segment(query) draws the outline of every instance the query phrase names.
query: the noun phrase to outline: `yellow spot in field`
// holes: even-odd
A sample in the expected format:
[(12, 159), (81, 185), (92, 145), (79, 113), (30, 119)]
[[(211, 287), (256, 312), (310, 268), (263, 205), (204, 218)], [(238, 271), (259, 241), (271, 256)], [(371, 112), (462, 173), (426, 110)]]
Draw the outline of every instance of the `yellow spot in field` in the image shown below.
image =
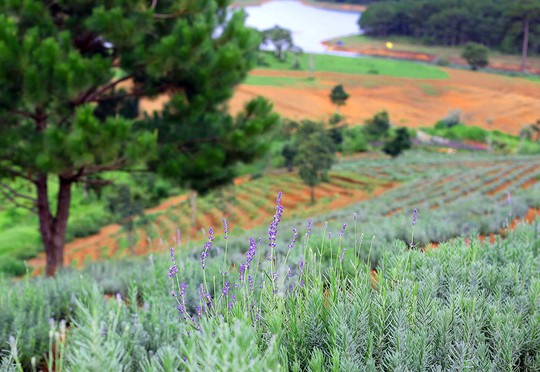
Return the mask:
[(393, 43), (391, 42), (386, 42), (386, 48), (388, 49), (392, 49), (393, 47)]

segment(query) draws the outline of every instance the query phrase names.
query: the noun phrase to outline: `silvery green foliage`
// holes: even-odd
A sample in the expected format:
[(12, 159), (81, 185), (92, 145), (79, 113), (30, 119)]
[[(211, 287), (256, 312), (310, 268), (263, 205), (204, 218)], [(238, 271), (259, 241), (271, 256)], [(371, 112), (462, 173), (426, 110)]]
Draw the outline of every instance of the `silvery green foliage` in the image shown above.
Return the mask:
[(9, 372), (20, 372), (23, 370), (19, 359), (19, 347), (18, 342), (16, 338), (11, 335), (6, 343), (7, 349), (3, 350), (4, 344), (0, 350), (0, 371)]
[(246, 322), (235, 321), (228, 323), (218, 320), (206, 320), (202, 322), (200, 331), (194, 332), (188, 337), (183, 336), (180, 353), (185, 360), (183, 366), (186, 370), (195, 371), (205, 370), (212, 371), (279, 371), (284, 369), (279, 361), (279, 350), (273, 336), (269, 341), (264, 352), (259, 349), (259, 336), (257, 330)]
[[(520, 228), (507, 239), (488, 246), (474, 239), (470, 245), (462, 241), (442, 245), (440, 249), (423, 253), (416, 251), (391, 252), (383, 258), (374, 291), (365, 277), (340, 282), (338, 286), (330, 284), (326, 291), (324, 282), (313, 281), (313, 286), (306, 290), (309, 294), (326, 293), (323, 309), (317, 312), (317, 320), (324, 330), (304, 327), (305, 335), (294, 333), (292, 329), (285, 329), (284, 334), (302, 342), (290, 342), (289, 362), (292, 369), (293, 355), (306, 369), (319, 364), (323, 354), (325, 368), (332, 368), (335, 353), (340, 354), (339, 365), (341, 370), (353, 370), (357, 367), (375, 363), (376, 369), (393, 370), (538, 370), (540, 347), (540, 266), (538, 247), (534, 242), (540, 235), (537, 226), (526, 226)], [(285, 313), (286, 324), (293, 324), (314, 316), (311, 301), (299, 301), (294, 309)], [(318, 337), (326, 340), (326, 348), (314, 348), (303, 342)]]
[[(359, 218), (348, 225), (341, 248), (336, 240), (337, 230), (332, 227), (314, 229), (310, 237), (305, 235), (289, 253), (290, 231), (285, 224), (280, 225), (274, 260), (267, 260), (268, 237), (260, 243), (248, 274), (256, 278), (253, 292), (245, 279), (240, 282), (238, 268), (250, 243), (245, 240), (234, 266), (225, 260), (217, 249), (207, 260), (206, 277), (213, 306), (199, 317), (195, 309), (204, 301), (196, 293), (201, 280), (200, 250), (177, 255), (175, 262), (178, 266), (177, 284), (188, 282), (185, 298), (188, 318), (180, 317), (167, 273), (170, 259), (165, 257), (114, 266), (98, 264), (82, 276), (66, 273), (53, 280), (23, 281), (0, 293), (2, 301), (20, 296), (8, 313), (0, 306), (0, 314), (28, 313), (42, 289), (46, 295), (36, 304), (52, 303), (54, 308), (62, 309), (63, 301), (55, 302), (53, 296), (61, 279), (66, 292), (76, 294), (69, 316), (71, 327), (67, 335), (65, 369), (69, 371), (102, 370), (273, 370), (333, 370), (337, 371), (378, 370), (540, 370), (540, 231), (538, 225), (524, 226), (493, 244), (483, 243), (473, 237), (470, 242), (457, 239), (443, 244), (436, 250), (421, 251), (401, 242), (381, 244), (376, 277), (370, 276), (370, 268), (360, 256), (369, 257), (370, 239), (361, 239), (354, 231)], [(121, 283), (119, 297), (105, 298), (104, 276), (109, 276), (109, 283)], [(7, 324), (19, 331), (22, 340), (26, 336), (26, 324), (21, 317), (19, 325)], [(28, 318), (48, 323), (48, 317), (39, 312)], [(273, 288), (268, 269), (273, 266), (278, 276)], [(41, 354), (31, 349), (20, 353), (22, 359)], [(230, 282), (230, 291), (222, 297), (223, 280)], [(417, 228), (422, 231), (423, 213), (419, 211)], [(238, 300), (229, 307), (233, 293)], [(410, 217), (402, 222), (411, 228)], [(348, 248), (341, 261), (342, 246)], [(8, 356), (0, 362), (9, 366)], [(306, 230), (297, 225), (301, 236)], [(42, 337), (47, 337), (48, 325)]]
[(122, 322), (125, 312), (123, 302), (119, 298), (114, 306), (106, 306), (104, 299), (98, 289), (95, 287), (86, 294), (88, 299), (87, 304), (77, 301), (77, 310), (76, 319), (73, 324), (75, 330), (70, 336), (70, 341), (67, 348), (66, 365), (67, 370), (76, 370), (91, 371), (95, 370), (108, 371), (119, 371), (130, 370), (131, 365), (126, 351), (126, 347), (130, 338), (129, 325)]
[(72, 273), (66, 272), (53, 279), (37, 278), (24, 280), (12, 283), (7, 280), (0, 280), (0, 341), (7, 341), (9, 337), (20, 332), (18, 339), (18, 345), (22, 364), (26, 369), (30, 368), (31, 357), (38, 355), (43, 355), (48, 351), (50, 319), (60, 320), (69, 318), (74, 308), (74, 301), (87, 286), (87, 281), (83, 279), (79, 273)]

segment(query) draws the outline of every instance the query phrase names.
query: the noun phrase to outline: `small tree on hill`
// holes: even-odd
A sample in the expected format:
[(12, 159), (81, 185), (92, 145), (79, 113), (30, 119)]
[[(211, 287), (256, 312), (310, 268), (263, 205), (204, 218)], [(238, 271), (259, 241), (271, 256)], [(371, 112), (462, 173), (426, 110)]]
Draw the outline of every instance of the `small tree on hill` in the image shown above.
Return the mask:
[(332, 103), (336, 105), (337, 109), (336, 111), (339, 113), (339, 109), (341, 105), (342, 106), (346, 104), (346, 102), (350, 96), (345, 90), (343, 86), (344, 85), (339, 84), (334, 87), (331, 91), (331, 92), (329, 96)]
[(295, 161), (296, 155), (298, 154), (298, 150), (296, 145), (290, 143), (286, 143), (282, 149), (281, 153), (284, 159), (284, 164), (286, 168), (287, 168), (289, 172), (292, 172)]
[(126, 185), (122, 184), (115, 187), (114, 193), (107, 198), (107, 209), (114, 215), (120, 219), (120, 224), (126, 231), (130, 251), (134, 254), (134, 238), (133, 234), (135, 225), (134, 222), (136, 217), (144, 215), (144, 204), (142, 196), (135, 193)]
[(490, 50), (485, 46), (478, 43), (470, 42), (466, 44), (462, 54), (462, 56), (467, 62), (470, 66), (472, 70), (476, 70), (480, 68), (486, 67), (489, 63), (488, 55)]
[(284, 62), (286, 56), (285, 52), (294, 46), (293, 42), (291, 32), (290, 30), (283, 28), (277, 25), (273, 26), (275, 27), (262, 31), (263, 43), (264, 44), (272, 43), (275, 49), (275, 54), (278, 59), (282, 62)]
[(393, 157), (399, 156), (403, 151), (412, 148), (412, 143), (409, 132), (408, 132), (407, 128), (401, 127), (396, 130), (396, 134), (394, 138), (384, 144), (383, 150), (385, 153)]
[(377, 113), (371, 118), (366, 120), (364, 128), (365, 133), (370, 137), (376, 139), (386, 136), (391, 126), (388, 113), (386, 111), (382, 111)]
[(304, 121), (301, 126), (297, 134), (297, 139), (298, 153), (296, 157), (296, 162), (299, 168), (299, 174), (304, 183), (310, 187), (310, 199), (311, 203), (315, 203), (315, 187), (320, 183), (328, 179), (328, 171), (330, 170), (335, 158), (335, 148), (332, 140), (324, 129), (321, 123), (317, 123), (310, 121)]

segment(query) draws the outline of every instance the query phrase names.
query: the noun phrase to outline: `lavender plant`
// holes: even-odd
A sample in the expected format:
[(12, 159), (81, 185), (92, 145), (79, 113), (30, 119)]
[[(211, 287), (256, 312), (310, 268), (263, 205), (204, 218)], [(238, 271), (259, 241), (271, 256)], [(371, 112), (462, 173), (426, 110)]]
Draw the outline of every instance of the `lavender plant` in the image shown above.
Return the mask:
[[(139, 262), (140, 281), (129, 272), (130, 283), (125, 293), (106, 299), (99, 281), (86, 274), (80, 282), (67, 281), (65, 285), (76, 294), (71, 311), (65, 315), (71, 327), (64, 338), (56, 316), (52, 331), (53, 358), (42, 358), (46, 353), (10, 348), (0, 363), (16, 371), (35, 355), (39, 364), (52, 360), (70, 370), (122, 370), (384, 370), (540, 370), (540, 265), (538, 246), (540, 231), (537, 225), (521, 225), (505, 239), (491, 244), (472, 238), (471, 242), (456, 240), (443, 244), (436, 250), (411, 250), (407, 242), (386, 243), (381, 233), (365, 242), (342, 223), (321, 225), (322, 234), (316, 231), (317, 219), (308, 222), (307, 228), (286, 228), (279, 197), (271, 227), (268, 244), (256, 235), (246, 238), (239, 253), (234, 243), (229, 247), (231, 259), (219, 256), (219, 236), (209, 238), (195, 253), (176, 250), (166, 258)], [(34, 297), (53, 280), (28, 280), (0, 293), (0, 305), (16, 300), (16, 295)], [(384, 241), (375, 275), (360, 252), (371, 249), (378, 240)], [(428, 211), (422, 211), (421, 219), (414, 218), (414, 242), (432, 218)], [(23, 340), (28, 331), (9, 320), (9, 334)], [(35, 311), (31, 298), (17, 302), (14, 312)], [(403, 216), (408, 240), (412, 233), (411, 218)], [(358, 212), (352, 222), (366, 228), (362, 213)], [(48, 342), (49, 317), (44, 319), (43, 338)], [(214, 256), (206, 255), (203, 267), (201, 252), (213, 252)], [(65, 274), (54, 281), (74, 278)], [(384, 232), (382, 224), (377, 231)]]

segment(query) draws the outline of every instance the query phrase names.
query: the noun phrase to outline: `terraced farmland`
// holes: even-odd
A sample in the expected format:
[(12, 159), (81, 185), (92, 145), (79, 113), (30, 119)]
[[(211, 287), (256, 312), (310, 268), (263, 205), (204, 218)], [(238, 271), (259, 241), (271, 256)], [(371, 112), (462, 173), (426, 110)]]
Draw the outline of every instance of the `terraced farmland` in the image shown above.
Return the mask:
[[(272, 173), (254, 180), (245, 179), (222, 192), (198, 198), (197, 206), (196, 227), (191, 227), (191, 207), (187, 196), (176, 197), (147, 212), (149, 222), (135, 231), (135, 254), (144, 254), (154, 251), (163, 251), (179, 237), (183, 244), (202, 239), (207, 228), (213, 227), (220, 231), (223, 217), (227, 217), (230, 229), (239, 240), (244, 239), (242, 232), (266, 225), (274, 212), (272, 203), (278, 191), (283, 191), (283, 203), (289, 228), (308, 218), (314, 218), (315, 223), (331, 222), (329, 229), (338, 230), (338, 224), (356, 222), (367, 237), (376, 232), (379, 247), (395, 239), (410, 240), (410, 217), (413, 207), (420, 210), (420, 222), (415, 233), (415, 242), (422, 243), (437, 242), (472, 232), (488, 233), (497, 231), (511, 219), (525, 215), (530, 208), (540, 206), (540, 159), (532, 157), (485, 156), (411, 153), (394, 160), (380, 156), (372, 156), (342, 159), (335, 167), (328, 182), (316, 188), (316, 205), (309, 204), (309, 190), (294, 173)], [(106, 228), (100, 234), (72, 242), (66, 246), (66, 262), (80, 266), (84, 261), (110, 257), (119, 257), (129, 254), (127, 235), (121, 227), (113, 225)], [(43, 257), (39, 257), (29, 263), (39, 269), (43, 264)], [(263, 230), (255, 230), (252, 235), (264, 235)], [(352, 221), (353, 213), (356, 213), (356, 221)]]
[[(177, 237), (179, 233), (182, 244), (202, 238), (205, 230), (210, 227), (221, 228), (222, 218), (227, 217), (230, 229), (235, 231), (248, 230), (261, 225), (270, 219), (274, 212), (271, 202), (279, 190), (288, 196), (283, 200), (289, 216), (306, 217), (318, 213), (322, 205), (327, 210), (342, 208), (347, 205), (378, 195), (396, 186), (396, 182), (389, 179), (380, 179), (344, 171), (330, 174), (330, 181), (317, 187), (315, 192), (317, 204), (309, 205), (309, 190), (294, 173), (274, 173), (258, 179), (240, 183), (219, 193), (197, 198), (196, 227), (191, 227), (191, 208), (188, 196), (182, 196), (171, 199), (159, 206), (148, 211), (147, 216), (149, 222), (135, 231), (134, 236), (135, 246), (134, 253), (140, 255), (159, 250), (165, 250)], [(65, 258), (67, 264), (81, 265), (84, 261), (110, 257), (120, 257), (130, 253), (126, 232), (119, 225), (111, 225), (96, 235), (74, 241), (66, 245)], [(42, 255), (30, 261), (30, 266), (40, 270), (44, 265), (44, 256)]]

